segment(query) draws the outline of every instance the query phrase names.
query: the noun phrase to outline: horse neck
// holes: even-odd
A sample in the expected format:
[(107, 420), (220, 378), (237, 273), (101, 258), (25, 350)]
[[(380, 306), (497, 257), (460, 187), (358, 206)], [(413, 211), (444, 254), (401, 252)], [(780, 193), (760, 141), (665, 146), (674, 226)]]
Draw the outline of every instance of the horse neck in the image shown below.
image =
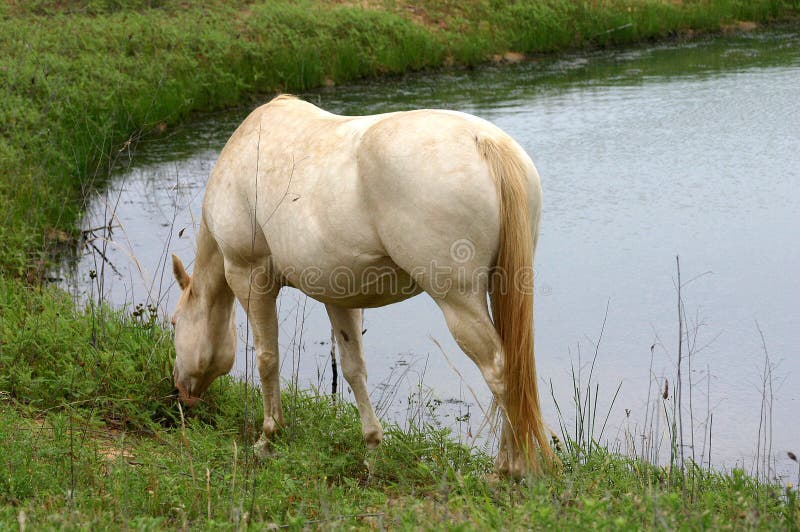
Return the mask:
[(193, 286), (205, 303), (214, 317), (225, 325), (233, 308), (234, 296), (225, 278), (224, 259), (216, 241), (204, 222), (202, 222), (197, 237), (197, 251), (192, 279)]

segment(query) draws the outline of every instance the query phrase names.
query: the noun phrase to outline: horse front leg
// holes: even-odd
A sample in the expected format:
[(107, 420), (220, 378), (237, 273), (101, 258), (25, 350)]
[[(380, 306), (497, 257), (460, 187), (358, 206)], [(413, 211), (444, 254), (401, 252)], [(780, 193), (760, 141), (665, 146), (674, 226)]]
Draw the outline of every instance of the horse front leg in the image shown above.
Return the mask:
[(273, 298), (268, 304), (264, 303), (259, 309), (257, 318), (249, 317), (254, 331), (257, 363), (262, 390), (264, 415), (263, 420), (262, 433), (255, 446), (256, 453), (263, 456), (268, 453), (270, 439), (284, 424), (281, 401), (279, 368), (280, 364), (278, 345), (278, 324), (275, 301)]
[(248, 267), (238, 267), (226, 261), (226, 278), (235, 295), (246, 312), (253, 334), (257, 365), (259, 373), (263, 397), (263, 409), (264, 413), (262, 432), (255, 446), (256, 453), (262, 456), (268, 453), (271, 438), (284, 424), (280, 393), (278, 331), (278, 321), (276, 303), (278, 290), (270, 284), (264, 273), (253, 270)]
[(383, 439), (383, 431), (370, 400), (366, 384), (367, 374), (364, 357), (362, 339), (362, 309), (348, 309), (326, 304), (327, 311), (333, 327), (340, 350), (340, 355), (343, 374), (351, 388), (355, 397), (362, 425), (362, 431), (368, 449), (376, 449)]

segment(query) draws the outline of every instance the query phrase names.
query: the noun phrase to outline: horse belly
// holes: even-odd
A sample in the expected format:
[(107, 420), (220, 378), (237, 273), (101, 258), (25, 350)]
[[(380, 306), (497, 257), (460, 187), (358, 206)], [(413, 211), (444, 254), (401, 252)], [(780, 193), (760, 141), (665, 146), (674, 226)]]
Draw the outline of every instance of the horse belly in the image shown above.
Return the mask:
[(379, 238), (371, 216), (365, 209), (355, 181), (355, 172), (342, 171), (336, 181), (329, 178), (316, 179), (314, 187), (295, 187), (297, 201), (285, 203), (271, 214), (271, 220), (262, 222), (264, 238), (269, 249), (270, 263), (281, 283), (291, 286), (324, 303), (353, 308), (377, 307), (403, 300), (421, 292), (412, 278), (391, 259)]
[(347, 264), (336, 264), (332, 261), (323, 265), (310, 263), (301, 268), (293, 267), (284, 267), (281, 273), (284, 284), (298, 289), (320, 302), (348, 308), (367, 308), (383, 306), (404, 300), (420, 293), (421, 289), (408, 274), (387, 257), (381, 257), (373, 260)]

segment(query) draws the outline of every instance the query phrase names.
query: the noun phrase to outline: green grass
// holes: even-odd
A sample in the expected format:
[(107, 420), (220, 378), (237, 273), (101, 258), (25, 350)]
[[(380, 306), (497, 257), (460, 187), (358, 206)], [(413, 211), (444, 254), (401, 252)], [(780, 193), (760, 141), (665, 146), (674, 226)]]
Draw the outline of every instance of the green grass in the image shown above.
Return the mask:
[(318, 0), (293, 2), (118, 0), (33, 1), (0, 4), (0, 263), (0, 529), (23, 521), (36, 528), (175, 528), (183, 525), (228, 528), (244, 522), (287, 525), (291, 528), (355, 526), (419, 528), (596, 527), (746, 527), (798, 529), (798, 493), (759, 483), (738, 470), (726, 475), (693, 469), (690, 490), (679, 472), (622, 458), (600, 448), (590, 454), (578, 452), (587, 442), (566, 446), (564, 472), (542, 480), (513, 483), (494, 478), (489, 456), (457, 446), (435, 425), (406, 430), (389, 427), (384, 447), (368, 455), (353, 407), (295, 390), (286, 394), (288, 426), (275, 442), (275, 456), (257, 464), (248, 450), (259, 429), (261, 404), (256, 392), (228, 378), (214, 383), (203, 404), (182, 418), (171, 395), (171, 338), (148, 313), (132, 315), (95, 305), (79, 308), (64, 292), (40, 283), (59, 255), (73, 251), (78, 236), (76, 226), (88, 192), (104, 185), (116, 160), (129, 157), (142, 137), (155, 138), (193, 113), (254, 102), (280, 91), (301, 91), (324, 84), (432, 68), (472, 66), (508, 51), (538, 54), (718, 31), (743, 20), (761, 23), (797, 19), (800, 0), (657, 1), (647, 0), (565, 1), (398, 1), (337, 3)]
[(561, 452), (564, 470), (543, 479), (516, 483), (499, 479), (492, 473), (492, 459), (480, 450), (462, 447), (429, 416), (425, 426), (403, 429), (391, 425), (379, 451), (366, 451), (355, 406), (331, 401), (330, 396), (289, 390), (283, 396), (287, 425), (274, 442), (272, 457), (255, 461), (250, 448), (260, 429), (261, 401), (257, 391), (229, 378), (218, 379), (199, 406), (182, 415), (173, 398), (170, 380), (170, 335), (147, 312), (133, 316), (93, 306), (78, 310), (64, 293), (54, 288), (25, 288), (13, 281), (0, 283), (0, 489), (0, 528), (24, 519), (32, 528), (173, 528), (177, 527), (234, 528), (242, 524), (337, 527), (466, 528), (715, 528), (797, 529), (800, 519), (797, 490), (760, 483), (740, 470), (725, 474), (690, 468), (685, 477), (677, 468), (659, 467), (611, 453), (592, 442), (568, 441)]
[(800, 515), (796, 492), (759, 484), (739, 470), (726, 475), (702, 471), (692, 494), (683, 493), (680, 482), (666, 470), (631, 461), (600, 450), (584, 461), (566, 455), (563, 474), (514, 484), (492, 476), (490, 457), (455, 446), (446, 433), (425, 426), (423, 430), (390, 428), (380, 450), (365, 451), (356, 413), (351, 405), (332, 405), (329, 398), (298, 393), (285, 395), (288, 428), (275, 440), (272, 457), (255, 462), (238, 429), (220, 427), (193, 417), (186, 421), (185, 430), (166, 430), (147, 436), (84, 421), (73, 409), (49, 411), (32, 420), (26, 409), (0, 405), (0, 523), (13, 524), (23, 514), (32, 528), (91, 527), (173, 528), (178, 527), (233, 528), (244, 523), (284, 525), (299, 529), (309, 525), (420, 528), (506, 529), (511, 528), (722, 528), (797, 529)]

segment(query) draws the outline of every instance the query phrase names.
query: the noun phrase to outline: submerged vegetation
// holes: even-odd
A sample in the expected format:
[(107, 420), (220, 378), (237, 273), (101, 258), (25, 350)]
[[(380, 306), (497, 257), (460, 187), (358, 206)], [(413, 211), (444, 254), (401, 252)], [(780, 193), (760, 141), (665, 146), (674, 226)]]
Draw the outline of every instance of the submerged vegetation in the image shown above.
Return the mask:
[(547, 479), (512, 483), (494, 477), (489, 456), (456, 444), (434, 423), (390, 428), (381, 450), (366, 452), (354, 406), (295, 389), (285, 393), (287, 427), (276, 440), (272, 458), (257, 462), (249, 448), (261, 422), (259, 392), (227, 377), (217, 381), (200, 407), (184, 413), (175, 404), (171, 380), (171, 338), (150, 310), (114, 311), (96, 300), (79, 309), (66, 293), (43, 283), (60, 253), (73, 251), (80, 237), (76, 226), (88, 192), (104, 185), (114, 165), (131, 158), (141, 138), (156, 138), (194, 112), (252, 103), (278, 91), (297, 91), (356, 79), (440, 67), (456, 68), (569, 49), (612, 46), (649, 39), (690, 37), (693, 33), (735, 30), (798, 17), (800, 0), (707, 1), (617, 0), (582, 2), (406, 1), (362, 2), (307, 0), (288, 2), (136, 0), (70, 0), (56, 3), (40, 1), (0, 3), (0, 73), (4, 92), (0, 104), (0, 523), (50, 527), (130, 526), (140, 528), (200, 525), (230, 528), (249, 523), (289, 526), (510, 527), (746, 527), (798, 529), (800, 518), (797, 491), (761, 483), (737, 469), (726, 475), (694, 467), (668, 468), (612, 454), (578, 431), (562, 444), (563, 472)]

